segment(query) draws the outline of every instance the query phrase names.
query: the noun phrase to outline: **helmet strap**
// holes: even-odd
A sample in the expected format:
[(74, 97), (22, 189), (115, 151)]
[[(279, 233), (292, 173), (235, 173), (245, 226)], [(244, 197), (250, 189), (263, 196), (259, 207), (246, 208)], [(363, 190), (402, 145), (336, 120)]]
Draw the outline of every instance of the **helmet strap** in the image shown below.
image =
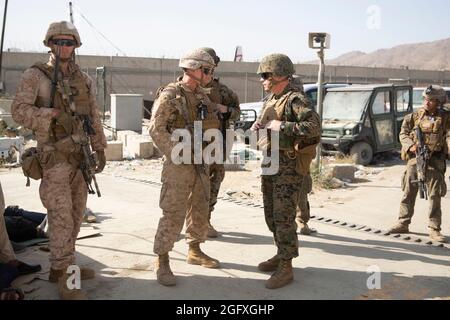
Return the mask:
[[(195, 76), (194, 76), (191, 72), (187, 75), (191, 78), (195, 81), (196, 81), (199, 86), (202, 86), (203, 84), (203, 76), (204, 78), (203, 72), (201, 78), (199, 78)], [(193, 69), (189, 69), (187, 70), (191, 70)]]
[[(269, 91), (275, 86), (285, 81), (285, 79), (281, 80), (275, 80), (272, 75), (272, 77), (269, 79), (268, 79), (270, 84), (268, 90), (269, 88)], [(289, 83), (290, 82), (290, 78), (288, 78)]]

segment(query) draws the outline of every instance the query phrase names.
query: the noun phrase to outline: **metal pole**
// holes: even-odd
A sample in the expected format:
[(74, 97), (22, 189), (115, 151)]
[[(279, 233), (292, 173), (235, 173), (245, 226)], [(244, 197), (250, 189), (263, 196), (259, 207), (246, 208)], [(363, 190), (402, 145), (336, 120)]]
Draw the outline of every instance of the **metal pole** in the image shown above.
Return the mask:
[(3, 52), (4, 36), (5, 32), (5, 28), (7, 12), (8, 0), (5, 0), (5, 6), (4, 10), (3, 23), (1, 39), (0, 50), (0, 82), (1, 88), (0, 86), (0, 90), (2, 93), (4, 89), (3, 86), (3, 75), (2, 68)]
[(160, 60), (160, 86), (164, 85), (163, 84), (163, 61), (164, 57), (163, 56)]
[[(318, 55), (320, 60), (318, 78), (317, 101), (317, 111), (319, 115), (320, 122), (322, 122), (323, 110), (323, 90), (324, 68), (324, 50), (323, 43), (321, 44), (321, 48), (318, 52)], [(319, 143), (317, 147), (316, 162), (316, 167), (319, 173), (321, 169), (321, 143)]]
[(246, 104), (247, 101), (248, 95), (248, 74), (246, 71), (245, 76), (245, 96), (244, 100)]
[(73, 13), (72, 6), (72, 2), (69, 2), (69, 9), (70, 21), (73, 25), (74, 24)]
[[(72, 2), (69, 2), (69, 13), (70, 21), (74, 26), (73, 10), (72, 6)], [(78, 48), (74, 51), (76, 52), (76, 56), (79, 56), (79, 53)], [(75, 55), (74, 58), (74, 62), (76, 62), (75, 59)]]

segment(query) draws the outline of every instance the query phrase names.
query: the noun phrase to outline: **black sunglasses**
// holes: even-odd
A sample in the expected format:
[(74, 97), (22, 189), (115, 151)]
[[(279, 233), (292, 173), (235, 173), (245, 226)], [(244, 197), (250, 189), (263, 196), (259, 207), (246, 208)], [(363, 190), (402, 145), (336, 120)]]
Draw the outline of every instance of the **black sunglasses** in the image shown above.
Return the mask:
[(212, 73), (212, 69), (208, 68), (203, 68), (201, 69), (204, 74), (207, 75), (211, 74)]
[(53, 39), (51, 40), (54, 45), (61, 46), (66, 46), (68, 47), (75, 46), (77, 42), (75, 40), (67, 39)]
[(273, 74), (269, 72), (264, 72), (266, 73), (261, 73), (260, 75), (261, 79), (266, 80), (272, 77), (273, 75)]

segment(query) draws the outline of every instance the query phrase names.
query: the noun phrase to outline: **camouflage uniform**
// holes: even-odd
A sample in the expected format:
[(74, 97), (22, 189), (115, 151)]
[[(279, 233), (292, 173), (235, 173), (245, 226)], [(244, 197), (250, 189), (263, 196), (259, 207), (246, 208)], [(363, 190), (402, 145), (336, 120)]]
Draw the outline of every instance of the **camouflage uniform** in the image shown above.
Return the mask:
[[(276, 120), (281, 121), (284, 125), (279, 134), (279, 169), (277, 173), (272, 175), (262, 175), (262, 186), (265, 220), (269, 229), (273, 234), (278, 251), (276, 256), (262, 263), (258, 266), (261, 271), (276, 271), (266, 283), (267, 288), (278, 288), (287, 284), (293, 279), (291, 260), (298, 256), (298, 240), (296, 231), (297, 227), (295, 222), (296, 214), (296, 209), (305, 178), (309, 171), (309, 166), (315, 154), (315, 147), (320, 139), (321, 126), (318, 114), (310, 106), (308, 100), (295, 85), (289, 83), (281, 94), (272, 93), (265, 102), (258, 122), (265, 125), (267, 121)], [(294, 72), (293, 64), (287, 56), (279, 54), (268, 55), (263, 59), (258, 70), (258, 74), (269, 73), (274, 76), (292, 76)]]
[[(299, 174), (297, 167), (297, 159), (298, 155), (293, 157), (287, 150), (280, 150), (279, 170), (276, 175), (262, 175), (262, 188), (264, 203), (265, 218), (270, 231), (274, 232), (274, 237), (278, 250), (278, 254), (283, 260), (291, 259), (298, 256), (298, 240), (296, 231), (297, 227), (295, 221), (297, 204), (300, 204), (300, 196), (305, 187), (305, 180), (307, 184), (307, 173)], [(273, 94), (265, 103), (264, 109), (270, 104), (279, 101), (286, 100), (285, 104), (280, 106), (283, 110), (282, 117), (278, 120), (286, 121), (286, 128), (280, 134), (280, 149), (283, 148), (283, 140), (293, 142), (293, 138), (312, 139), (316, 139), (320, 133), (320, 122), (317, 113), (310, 108), (309, 101), (291, 86), (288, 86), (283, 93), (277, 96)], [(285, 98), (289, 96), (287, 100)]]
[(7, 263), (11, 261), (16, 260), (16, 257), (8, 236), (4, 218), (5, 203), (4, 196), (2, 189), (1, 182), (0, 184), (0, 263)]
[[(208, 209), (209, 197), (205, 202), (205, 189), (209, 192), (209, 180), (206, 175), (201, 181), (196, 172), (193, 164), (173, 164), (171, 157), (172, 149), (176, 143), (170, 140), (172, 132), (177, 129), (184, 129), (186, 124), (179, 110), (183, 108), (188, 109), (190, 121), (198, 121), (196, 111), (198, 105), (207, 98), (205, 93), (199, 89), (194, 93), (180, 81), (167, 85), (155, 102), (155, 105), (150, 123), (150, 133), (154, 142), (164, 155), (162, 178), (163, 185), (161, 191), (160, 206), (163, 211), (163, 216), (160, 220), (154, 246), (154, 253), (161, 255), (167, 253), (172, 250), (174, 243), (177, 239), (182, 229), (187, 211), (191, 212), (191, 216), (187, 220), (186, 238), (188, 243), (196, 242), (200, 243), (205, 241), (208, 225)], [(209, 166), (204, 166), (207, 170)]]
[[(212, 89), (209, 95), (210, 98), (213, 103), (218, 103), (229, 107), (230, 112), (224, 115), (220, 125), (222, 126), (220, 128), (223, 133), (230, 128), (230, 122), (238, 120), (240, 113), (239, 101), (237, 95), (230, 89), (226, 86), (220, 83), (218, 79), (214, 79), (207, 87)], [(210, 192), (209, 215), (209, 222), (211, 218), (211, 213), (214, 209), (214, 207), (217, 202), (217, 198), (220, 188), (220, 186), (225, 176), (224, 164), (217, 164), (215, 163), (210, 165)], [(224, 154), (225, 156), (226, 149), (225, 147)], [(226, 139), (226, 135), (222, 138)]]
[[(439, 239), (442, 237), (437, 235), (441, 229), (441, 219), (442, 215), (441, 206), (441, 198), (446, 195), (447, 187), (445, 181), (446, 161), (449, 157), (450, 143), (450, 113), (439, 107), (436, 112), (432, 114), (423, 107), (406, 116), (403, 122), (400, 134), (400, 140), (402, 144), (402, 159), (407, 160), (407, 166), (402, 178), (402, 189), (404, 193), (400, 206), (399, 221), (399, 225), (391, 229), (392, 233), (400, 232), (398, 233), (408, 232), (408, 226), (411, 222), (414, 212), (414, 208), (418, 190), (416, 165), (417, 163), (415, 155), (410, 152), (410, 148), (417, 143), (417, 139), (413, 130), (419, 125), (424, 136), (424, 141), (431, 154), (425, 176), (425, 183), (428, 191), (429, 203), (429, 220), (430, 236)], [(446, 92), (437, 86), (432, 86), (430, 93), (423, 92), (425, 97), (434, 98), (436, 92), (443, 92), (443, 98)], [(439, 101), (443, 104), (446, 101)]]
[[(99, 117), (93, 80), (76, 65), (73, 61), (69, 62), (69, 74), (59, 81), (53, 107), (60, 110), (60, 114), (68, 115), (69, 122), (64, 122), (66, 126), (70, 123), (71, 131), (53, 118), (54, 109), (48, 108), (50, 100), (51, 84), (50, 78), (54, 68), (55, 62), (52, 55), (46, 64), (37, 64), (25, 71), (17, 90), (12, 106), (12, 116), (16, 122), (33, 131), (36, 137), (39, 159), (43, 172), (39, 191), (41, 200), (48, 213), (50, 247), (50, 260), (52, 270), (62, 270), (75, 263), (75, 242), (81, 226), (87, 198), (87, 187), (79, 167), (82, 156), (80, 149), (74, 142), (81, 129), (79, 120), (70, 117), (68, 102), (62, 91), (64, 81), (69, 84), (76, 104), (77, 112), (89, 116), (96, 134), (90, 137), (93, 150), (101, 153), (106, 147), (106, 141)], [(76, 29), (64, 30), (66, 22), (52, 24), (44, 42), (47, 46), (50, 36), (72, 34), (77, 41), (77, 46), (81, 45)], [(68, 149), (59, 149), (60, 144), (63, 140), (69, 144)]]
[[(171, 140), (172, 133), (177, 129), (188, 129), (192, 132), (194, 121), (201, 121), (203, 129), (218, 128), (219, 124), (214, 107), (207, 96), (208, 90), (198, 85), (194, 92), (182, 81), (170, 84), (160, 91), (154, 106), (149, 130), (151, 137), (164, 156), (162, 179), (163, 184), (160, 197), (160, 206), (163, 211), (163, 215), (160, 219), (154, 242), (154, 253), (159, 254), (155, 269), (158, 282), (163, 285), (170, 286), (175, 285), (175, 278), (170, 268), (168, 255), (179, 236), (186, 218), (186, 239), (189, 246), (189, 252), (187, 262), (213, 268), (218, 267), (218, 261), (207, 256), (200, 250), (199, 244), (206, 240), (208, 230), (209, 178), (208, 166), (188, 163), (177, 164), (172, 161), (172, 150), (179, 142)], [(180, 60), (179, 66), (185, 69), (196, 70), (202, 67), (212, 68), (214, 63), (212, 59), (205, 51), (197, 49), (189, 53)], [(198, 108), (202, 103), (206, 105), (208, 110), (206, 119), (199, 119)], [(202, 170), (198, 170), (201, 166)]]
[[(312, 178), (309, 172), (304, 176), (304, 180), (302, 184), (299, 197), (299, 201), (298, 205), (296, 209), (296, 222), (299, 228), (301, 234), (309, 234), (316, 231), (314, 229), (310, 229), (307, 224), (310, 219), (310, 204), (308, 199), (308, 195), (312, 190)], [(291, 81), (291, 85), (297, 89), (298, 89), (301, 94), (305, 95), (304, 90), (303, 83), (300, 77), (294, 75)]]
[[(220, 131), (225, 130), (230, 128), (230, 122), (238, 120), (240, 114), (239, 101), (237, 95), (230, 89), (226, 86), (220, 83), (218, 79), (214, 79), (205, 87), (209, 90), (208, 97), (212, 103), (221, 104), (229, 107), (230, 111), (220, 123)], [(217, 197), (220, 189), (220, 186), (225, 176), (225, 171), (224, 164), (213, 163), (209, 165), (210, 187), (209, 216), (208, 214), (209, 229), (213, 227), (210, 225), (211, 214), (217, 201)], [(180, 82), (183, 77), (179, 77), (176, 81)], [(190, 212), (189, 210), (187, 214), (187, 219), (189, 218)], [(162, 88), (158, 90), (164, 90)], [(226, 151), (226, 147), (224, 151)]]
[(303, 225), (308, 223), (310, 219), (310, 204), (308, 199), (308, 195), (312, 190), (312, 178), (309, 172), (308, 174), (304, 176), (304, 180), (301, 187), (299, 198), (299, 202), (296, 211), (296, 218), (297, 224), (303, 224)]

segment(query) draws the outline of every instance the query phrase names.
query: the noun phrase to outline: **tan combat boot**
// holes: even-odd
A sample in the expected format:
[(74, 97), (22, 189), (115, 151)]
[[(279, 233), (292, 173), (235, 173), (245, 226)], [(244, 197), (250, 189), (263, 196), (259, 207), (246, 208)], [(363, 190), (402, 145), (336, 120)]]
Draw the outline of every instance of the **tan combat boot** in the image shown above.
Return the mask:
[(446, 243), (446, 238), (441, 234), (439, 230), (434, 229), (430, 229), (429, 237), (433, 240), (438, 242), (445, 243)]
[(218, 233), (216, 229), (215, 231), (215, 228), (210, 224), (209, 223), (207, 237), (210, 238), (217, 238), (219, 234)]
[(187, 259), (187, 263), (196, 265), (200, 265), (207, 268), (218, 268), (221, 266), (220, 265), (219, 261), (210, 257), (201, 251), (199, 244), (200, 243), (190, 243), (189, 246), (188, 256)]
[(169, 256), (167, 252), (166, 254), (160, 255), (159, 256), (157, 261), (156, 262), (155, 271), (157, 276), (157, 280), (161, 285), (168, 286), (172, 286), (176, 285), (176, 280), (174, 275), (171, 270), (169, 262)]
[[(82, 267), (80, 267), (81, 279), (82, 280), (86, 280), (93, 279), (95, 276), (95, 272), (93, 269)], [(52, 269), (50, 270), (49, 281), (53, 283), (59, 282), (58, 281), (58, 280), (63, 274), (64, 270), (58, 269)]]
[(300, 231), (300, 234), (305, 235), (310, 235), (315, 232), (317, 231), (314, 229), (309, 228), (308, 224), (304, 222), (298, 221), (297, 220), (297, 224)]
[(281, 260), (281, 261), (277, 269), (273, 275), (267, 280), (265, 286), (269, 289), (276, 289), (285, 286), (293, 281), (292, 259), (288, 260)]
[[(68, 287), (68, 285), (72, 285), (72, 281), (69, 281), (69, 277), (72, 275), (66, 273), (66, 270), (63, 270), (63, 274), (58, 280), (58, 289), (59, 295), (62, 300), (87, 300), (87, 297), (84, 292), (81, 291), (81, 289), (71, 288)], [(67, 283), (70, 282), (69, 284)]]
[(408, 225), (400, 223), (399, 223), (387, 231), (391, 234), (400, 234), (409, 233), (409, 229)]
[(258, 265), (258, 269), (261, 271), (266, 272), (272, 272), (276, 270), (281, 260), (281, 258), (277, 255), (273, 256), (273, 257), (266, 261), (262, 262)]

